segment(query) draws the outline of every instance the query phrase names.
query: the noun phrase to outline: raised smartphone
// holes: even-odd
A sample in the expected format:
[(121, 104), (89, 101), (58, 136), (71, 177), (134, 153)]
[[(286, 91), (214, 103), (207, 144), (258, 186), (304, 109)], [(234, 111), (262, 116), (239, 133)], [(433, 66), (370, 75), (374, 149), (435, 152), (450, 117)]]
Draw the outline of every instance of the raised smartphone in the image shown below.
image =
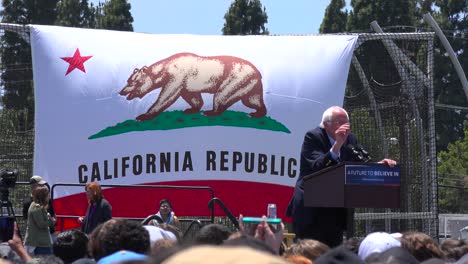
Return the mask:
[(14, 225), (15, 219), (13, 216), (0, 216), (0, 238), (2, 242), (6, 242), (11, 239), (13, 238), (14, 229)]
[[(260, 217), (243, 217), (243, 223), (248, 224), (259, 224), (262, 220), (264, 218)], [(281, 223), (281, 219), (279, 218), (266, 218), (267, 225), (268, 224), (279, 224)]]

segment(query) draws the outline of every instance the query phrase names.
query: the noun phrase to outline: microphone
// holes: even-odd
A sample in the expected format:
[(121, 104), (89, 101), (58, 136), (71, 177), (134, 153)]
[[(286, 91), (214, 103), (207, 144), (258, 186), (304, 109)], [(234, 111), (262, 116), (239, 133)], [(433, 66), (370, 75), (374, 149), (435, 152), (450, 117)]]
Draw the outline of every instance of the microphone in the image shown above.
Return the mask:
[(368, 150), (367, 152), (365, 149), (361, 146), (363, 145), (357, 144), (355, 147), (356, 150), (361, 153), (364, 159), (363, 160), (364, 162), (368, 162), (372, 161), (371, 155), (370, 157)]
[(364, 158), (360, 151), (357, 150), (352, 144), (348, 144), (347, 146), (346, 144), (346, 148), (350, 151), (353, 156), (353, 157), (355, 160), (356, 161), (364, 161)]

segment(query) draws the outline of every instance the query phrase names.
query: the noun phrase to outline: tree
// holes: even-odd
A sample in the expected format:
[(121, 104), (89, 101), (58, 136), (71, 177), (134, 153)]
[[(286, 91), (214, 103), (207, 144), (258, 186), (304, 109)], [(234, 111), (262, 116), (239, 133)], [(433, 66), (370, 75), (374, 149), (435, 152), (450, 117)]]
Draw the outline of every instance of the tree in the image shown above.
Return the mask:
[[(436, 0), (434, 4), (438, 7), (437, 11), (432, 11), (432, 15), (444, 32), (459, 60), (466, 74), (468, 74), (468, 53), (465, 48), (468, 47), (468, 21), (467, 2), (463, 0), (458, 0), (446, 1)], [(460, 80), (456, 74), (453, 65), (449, 59), (444, 47), (441, 45), (440, 41), (436, 38), (434, 50), (435, 69), (434, 70), (434, 97), (436, 103), (459, 106), (464, 107), (468, 106), (468, 101), (460, 84)], [(438, 108), (436, 112), (436, 123), (437, 145), (437, 150), (446, 150), (449, 143), (462, 138), (464, 133), (463, 126), (463, 121), (468, 118), (468, 113), (455, 109), (442, 109)]]
[(437, 171), (439, 178), (439, 185), (443, 185), (439, 187), (439, 209), (440, 213), (468, 213), (468, 192), (464, 189), (468, 189), (468, 121), (465, 121), (464, 126), (464, 138), (456, 141), (448, 145), (448, 150), (439, 152), (438, 159), (439, 162)]
[(320, 33), (334, 33), (345, 32), (346, 30), (347, 15), (348, 15), (346, 10), (342, 11), (344, 10), (346, 4), (344, 0), (332, 0), (326, 9), (324, 17), (322, 22), (320, 26)]
[(381, 27), (400, 25), (407, 25), (412, 26), (415, 24), (414, 17), (416, 2), (415, 0), (394, 0), (390, 1), (382, 0), (351, 0), (351, 5), (353, 9), (349, 14), (347, 23), (348, 31), (361, 31), (370, 29), (370, 23), (374, 20), (378, 22)]
[(95, 9), (92, 3), (89, 5), (87, 0), (60, 0), (57, 4), (57, 19), (55, 22), (56, 25), (75, 27), (86, 28), (94, 28), (96, 24), (95, 21)]
[[(415, 20), (414, 15), (416, 4), (415, 0), (396, 0), (392, 1), (380, 0), (351, 0), (352, 9), (347, 16), (347, 30), (351, 32), (356, 32), (369, 31), (371, 21), (377, 21), (381, 27), (389, 26), (402, 25), (414, 26)], [(378, 88), (393, 86), (401, 81), (398, 71), (388, 53), (383, 45), (380, 41), (369, 41), (362, 44), (355, 54), (359, 57), (360, 63), (366, 67), (364, 69), (366, 76), (371, 77)], [(400, 96), (400, 89), (386, 89), (386, 95), (376, 99), (379, 103), (388, 102), (392, 102), (396, 97)], [(347, 86), (348, 90), (352, 94), (362, 90), (362, 85), (360, 82)], [(350, 79), (359, 79), (356, 75), (356, 71), (352, 70)], [(332, 15), (337, 16), (335, 11)], [(339, 20), (335, 17), (334, 20)]]
[(131, 4), (126, 0), (110, 0), (104, 3), (100, 2), (96, 10), (96, 16), (97, 28), (109, 29), (110, 30), (129, 31), (133, 31), (132, 23), (134, 21), (130, 11), (131, 9)]
[(269, 33), (265, 25), (268, 21), (268, 18), (265, 7), (262, 8), (261, 0), (234, 0), (230, 7), (228, 11), (224, 16), (225, 22), (222, 31), (223, 35), (268, 35)]
[[(2, 44), (0, 48), (1, 60), (1, 83), (3, 87), (2, 105), (7, 109), (16, 109), (25, 110), (28, 114), (25, 120), (33, 120), (34, 110), (34, 98), (32, 80), (31, 57), (30, 44), (17, 33), (6, 30), (0, 40)], [(31, 0), (2, 0), (3, 10), (0, 11), (3, 23), (28, 24), (37, 24), (50, 25), (54, 23), (56, 16), (56, 6), (57, 0), (29, 1)], [(22, 128), (27, 129), (32, 128), (33, 122), (23, 124)], [(26, 36), (28, 35), (25, 30), (21, 35)]]

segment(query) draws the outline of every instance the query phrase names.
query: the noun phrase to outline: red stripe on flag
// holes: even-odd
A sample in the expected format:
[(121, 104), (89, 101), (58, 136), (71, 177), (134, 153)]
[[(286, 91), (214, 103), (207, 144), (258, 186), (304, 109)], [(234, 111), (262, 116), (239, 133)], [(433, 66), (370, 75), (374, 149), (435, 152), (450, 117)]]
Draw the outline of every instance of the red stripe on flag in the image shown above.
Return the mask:
[[(210, 216), (211, 212), (208, 207), (208, 203), (211, 198), (211, 193), (207, 190), (164, 189), (148, 188), (110, 188), (103, 191), (105, 197), (112, 205), (114, 217), (144, 218), (151, 214), (155, 214), (159, 208), (159, 201), (163, 199), (171, 200), (174, 212), (179, 216)], [(207, 186), (213, 189), (216, 197), (223, 201), (226, 206), (236, 217), (241, 213), (246, 216), (261, 216), (267, 213), (267, 203), (275, 203), (277, 207), (277, 215), (288, 223), (290, 219), (285, 217), (285, 211), (293, 191), (293, 187), (264, 183), (237, 181), (224, 181), (198, 180), (196, 181), (179, 181), (159, 183), (145, 183), (145, 185), (166, 185), (189, 186)], [(54, 208), (57, 215), (76, 215), (81, 216), (85, 214), (87, 207), (85, 192), (78, 194), (60, 198), (54, 200)], [(73, 219), (64, 222), (63, 229), (78, 228), (77, 220)], [(215, 216), (226, 216), (221, 208), (215, 204)]]

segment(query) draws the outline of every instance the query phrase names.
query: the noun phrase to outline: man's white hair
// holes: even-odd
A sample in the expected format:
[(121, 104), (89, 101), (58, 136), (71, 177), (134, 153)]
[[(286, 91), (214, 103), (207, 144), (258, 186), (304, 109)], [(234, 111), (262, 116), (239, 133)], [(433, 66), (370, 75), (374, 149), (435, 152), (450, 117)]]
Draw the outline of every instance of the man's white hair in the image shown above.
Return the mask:
[(343, 110), (346, 115), (346, 116), (349, 121), (349, 117), (347, 111), (342, 108), (343, 107), (336, 106), (332, 106), (325, 110), (322, 116), (322, 120), (319, 126), (322, 128), (324, 128), (324, 123), (326, 122), (330, 122), (332, 117), (332, 115), (334, 111), (338, 111)]

